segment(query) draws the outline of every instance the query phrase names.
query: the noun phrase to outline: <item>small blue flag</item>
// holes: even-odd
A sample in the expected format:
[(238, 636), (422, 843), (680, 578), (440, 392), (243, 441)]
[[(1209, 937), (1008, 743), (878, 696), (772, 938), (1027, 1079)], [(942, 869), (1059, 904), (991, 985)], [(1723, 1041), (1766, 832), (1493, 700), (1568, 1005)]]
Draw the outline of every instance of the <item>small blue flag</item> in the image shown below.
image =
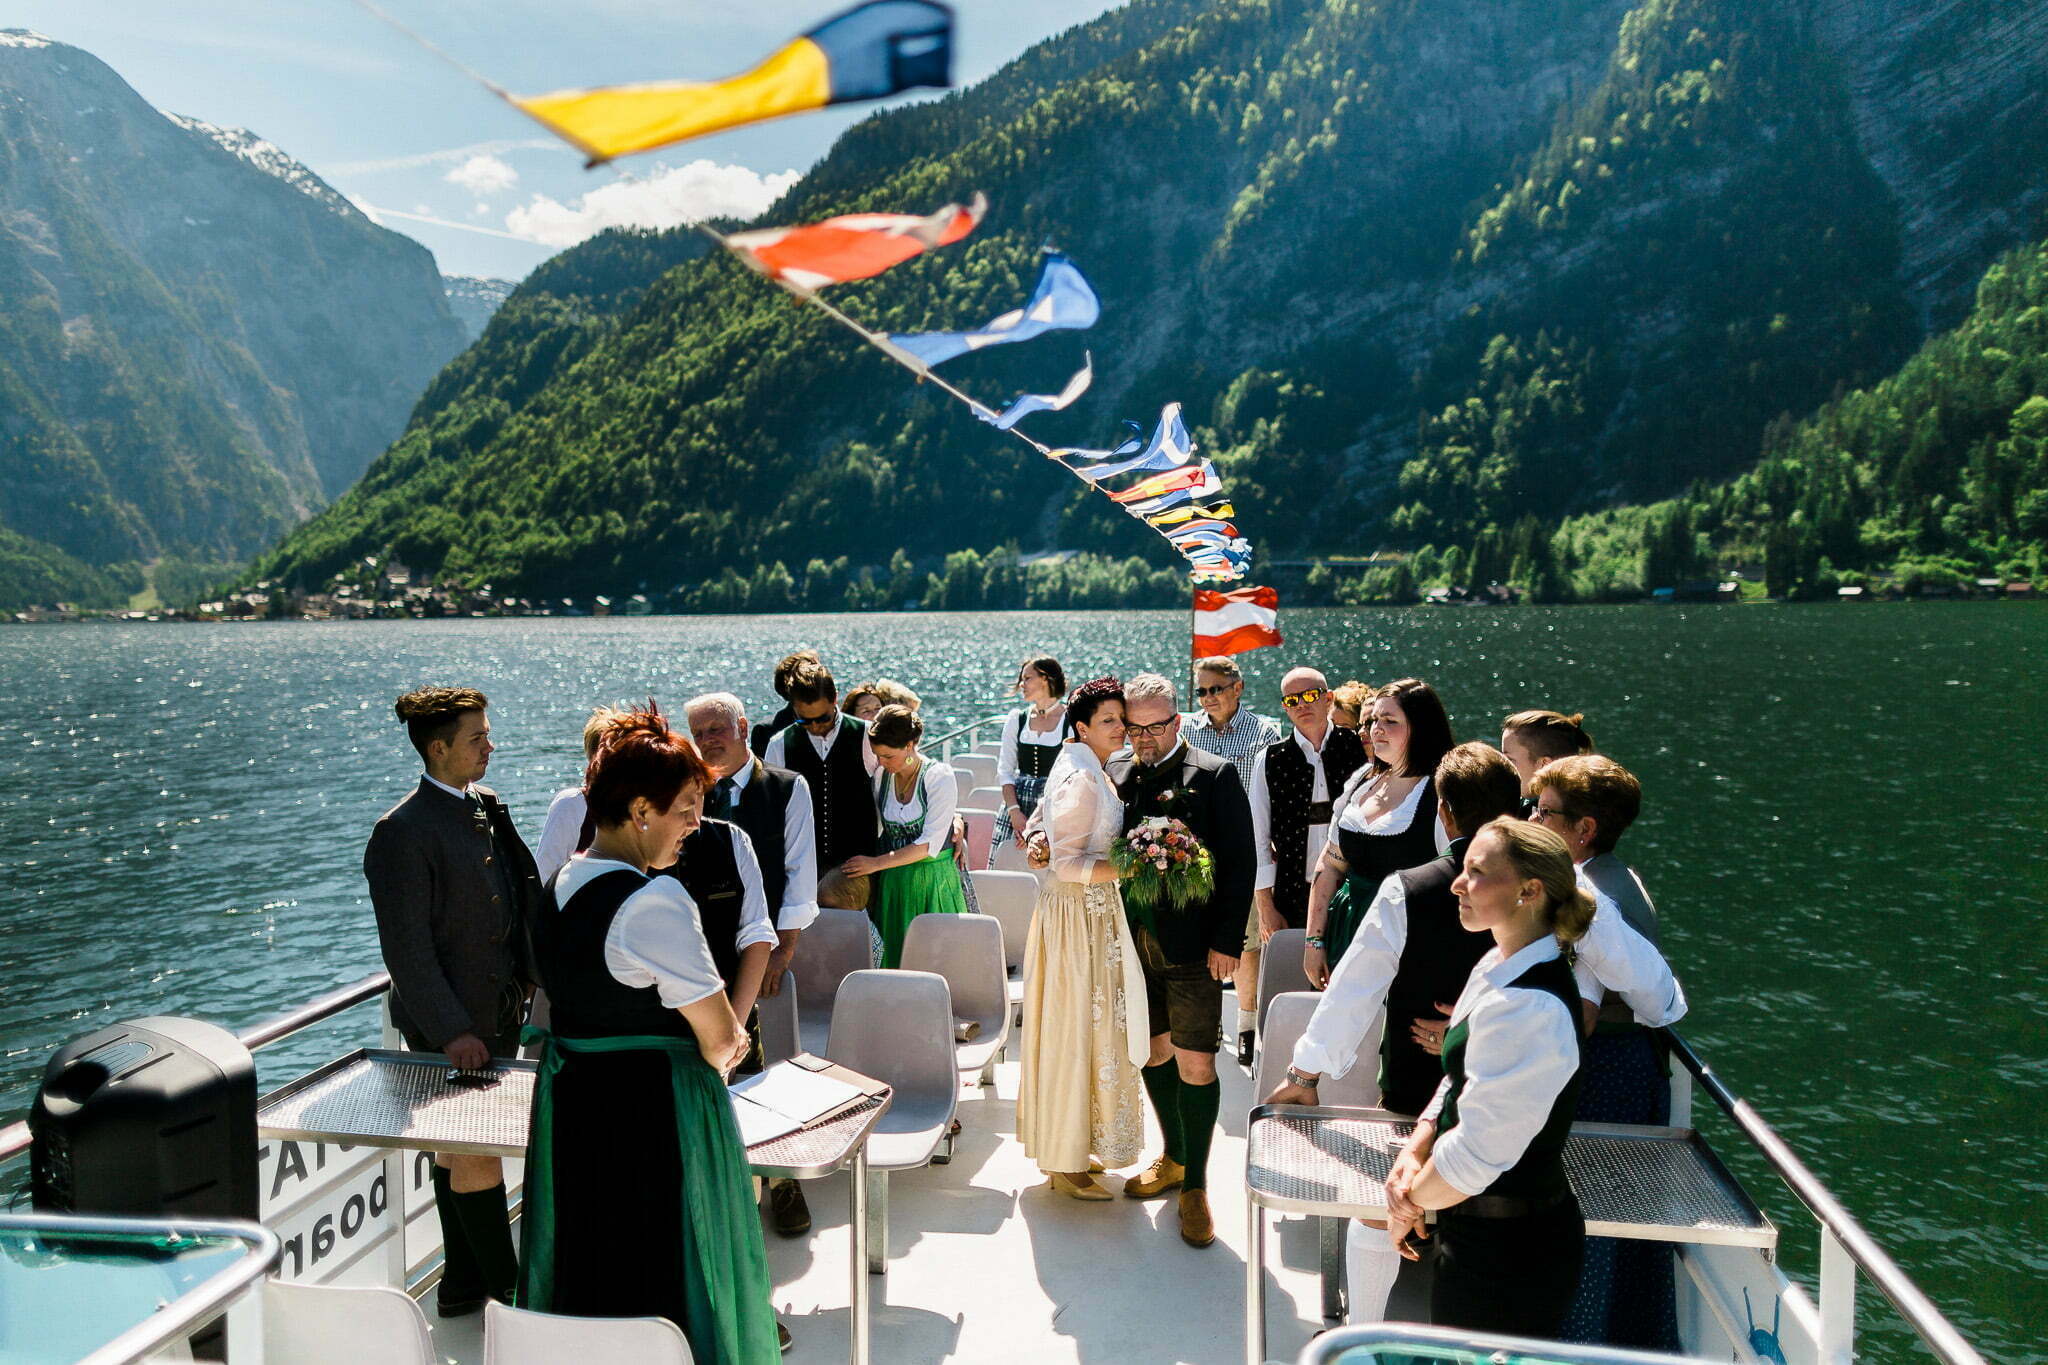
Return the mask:
[(1066, 255), (1055, 252), (1048, 257), (1033, 294), (1023, 307), (1004, 313), (976, 331), (891, 334), (888, 341), (929, 368), (968, 353), (991, 346), (1027, 340), (1051, 330), (1089, 328), (1099, 319), (1099, 301), (1085, 277)]
[(977, 409), (976, 415), (1000, 430), (1008, 430), (1025, 416), (1038, 411), (1063, 410), (1087, 391), (1092, 382), (1092, 356), (1085, 356), (1083, 367), (1074, 373), (1060, 393), (1055, 395), (1024, 394), (1017, 398), (1000, 414), (993, 416)]

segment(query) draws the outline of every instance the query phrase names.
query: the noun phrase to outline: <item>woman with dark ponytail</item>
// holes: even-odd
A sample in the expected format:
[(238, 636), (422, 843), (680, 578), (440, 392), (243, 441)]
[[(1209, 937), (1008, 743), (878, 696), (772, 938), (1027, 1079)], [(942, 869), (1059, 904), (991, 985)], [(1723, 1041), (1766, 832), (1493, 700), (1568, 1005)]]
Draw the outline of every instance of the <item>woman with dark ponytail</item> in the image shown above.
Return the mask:
[(1467, 850), (1464, 867), (1453, 885), (1463, 926), (1492, 933), (1496, 946), (1478, 961), (1453, 1011), (1441, 1052), (1446, 1076), (1386, 1181), (1389, 1234), (1406, 1258), (1417, 1259), (1427, 1210), (1439, 1211), (1431, 1323), (1534, 1338), (1555, 1338), (1574, 1292), (1583, 1254), (1584, 1222), (1561, 1161), (1577, 1097), (1581, 1039), (1578, 990), (1562, 949), (1585, 933), (1595, 906), (1577, 884), (1569, 852), (1560, 837), (1528, 821), (1500, 817), (1483, 826)]
[(731, 1009), (691, 898), (677, 879), (649, 875), (674, 862), (681, 841), (698, 825), (709, 772), (689, 740), (675, 734), (651, 702), (646, 710), (619, 714), (604, 724), (585, 786), (594, 835), (588, 850), (569, 859), (553, 881), (554, 905), (531, 926), (536, 965), (552, 1004), (551, 1032), (535, 1035), (541, 1045), (526, 1171), (520, 1306), (573, 1317), (666, 1317), (684, 1331), (695, 1359), (708, 1365), (770, 1365), (780, 1354), (762, 1236), (747, 1164), (724, 1081), (749, 1044)]

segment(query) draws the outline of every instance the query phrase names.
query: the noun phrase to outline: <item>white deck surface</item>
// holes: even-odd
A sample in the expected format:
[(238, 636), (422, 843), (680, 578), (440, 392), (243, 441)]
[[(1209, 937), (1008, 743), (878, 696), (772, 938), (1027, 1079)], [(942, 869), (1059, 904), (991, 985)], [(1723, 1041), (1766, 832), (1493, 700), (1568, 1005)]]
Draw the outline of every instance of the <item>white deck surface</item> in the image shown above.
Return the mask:
[[(1017, 1064), (1000, 1064), (994, 1091), (963, 1089), (958, 1114), (964, 1126), (952, 1163), (891, 1176), (889, 1273), (873, 1277), (871, 1357), (875, 1365), (938, 1361), (1233, 1365), (1243, 1359), (1246, 1206), (1243, 1176), (1246, 1118), (1253, 1101), (1250, 1076), (1221, 1056), (1222, 1116), (1210, 1163), (1210, 1199), (1219, 1234), (1214, 1244), (1198, 1251), (1179, 1240), (1176, 1197), (1086, 1203), (1049, 1191), (1013, 1134)], [(806, 1237), (786, 1240), (767, 1232), (776, 1308), (794, 1335), (793, 1365), (821, 1365), (848, 1359), (849, 1250), (847, 1177), (843, 1174), (805, 1185), (814, 1225)], [(1269, 1232), (1268, 1358), (1290, 1362), (1320, 1324), (1315, 1232), (1308, 1219), (1283, 1218)], [(437, 1346), (446, 1361), (481, 1361), (480, 1316), (435, 1325)], [(1157, 1130), (1147, 1113), (1148, 1148), (1137, 1170), (1159, 1152)], [(1112, 1172), (1102, 1183), (1120, 1191), (1121, 1176)]]

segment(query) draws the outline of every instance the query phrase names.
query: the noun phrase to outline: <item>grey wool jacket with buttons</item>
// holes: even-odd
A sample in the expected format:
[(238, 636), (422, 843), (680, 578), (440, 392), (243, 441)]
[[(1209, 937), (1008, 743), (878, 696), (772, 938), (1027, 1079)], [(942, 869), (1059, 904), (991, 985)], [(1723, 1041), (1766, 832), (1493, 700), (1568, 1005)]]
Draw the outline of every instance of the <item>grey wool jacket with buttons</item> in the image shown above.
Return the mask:
[(506, 807), (488, 787), (471, 786), (484, 810), (422, 778), (419, 787), (377, 821), (364, 855), (364, 872), (369, 885), (384, 960), (394, 982), (391, 1005), (395, 1025), (414, 1047), (439, 1049), (463, 1033), (473, 1033), (498, 1049), (517, 1028), (519, 1003), (532, 976), (526, 926), (544, 897), (532, 855), (514, 827)]

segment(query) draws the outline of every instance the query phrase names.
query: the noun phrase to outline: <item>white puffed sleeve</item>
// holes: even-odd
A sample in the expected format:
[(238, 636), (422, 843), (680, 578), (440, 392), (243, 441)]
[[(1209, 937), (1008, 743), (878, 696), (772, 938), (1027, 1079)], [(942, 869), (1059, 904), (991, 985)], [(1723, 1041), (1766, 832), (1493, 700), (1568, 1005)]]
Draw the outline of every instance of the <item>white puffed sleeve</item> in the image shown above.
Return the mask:
[(616, 981), (631, 987), (657, 986), (663, 1006), (679, 1009), (722, 991), (725, 984), (712, 958), (697, 907), (680, 882), (671, 876), (656, 876), (623, 903), (615, 916), (605, 941), (605, 963)]

